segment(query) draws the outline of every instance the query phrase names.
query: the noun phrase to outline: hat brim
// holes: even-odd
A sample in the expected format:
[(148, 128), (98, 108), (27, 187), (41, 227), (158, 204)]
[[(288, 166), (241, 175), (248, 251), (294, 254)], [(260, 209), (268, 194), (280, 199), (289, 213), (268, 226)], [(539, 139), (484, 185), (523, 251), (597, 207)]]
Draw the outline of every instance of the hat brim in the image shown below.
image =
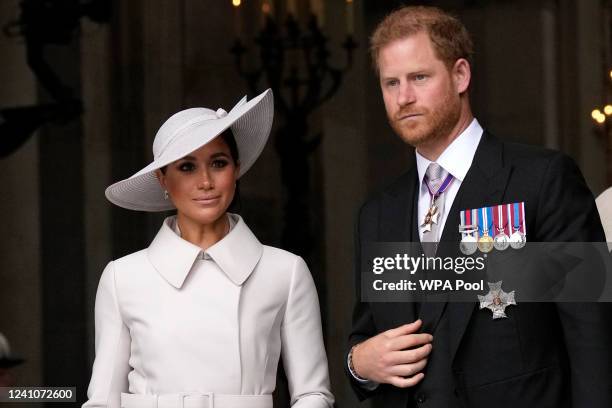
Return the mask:
[(171, 200), (164, 198), (164, 193), (155, 174), (155, 170), (159, 169), (183, 157), (207, 144), (230, 127), (236, 142), (240, 159), (240, 168), (238, 177), (242, 177), (254, 163), (265, 147), (272, 126), (274, 110), (272, 91), (269, 89), (246, 103), (246, 96), (224, 117), (196, 124), (181, 134), (180, 140), (169, 144), (158, 158), (135, 174), (108, 187), (105, 192), (107, 199), (116, 205), (131, 210), (154, 212), (171, 210), (175, 208)]

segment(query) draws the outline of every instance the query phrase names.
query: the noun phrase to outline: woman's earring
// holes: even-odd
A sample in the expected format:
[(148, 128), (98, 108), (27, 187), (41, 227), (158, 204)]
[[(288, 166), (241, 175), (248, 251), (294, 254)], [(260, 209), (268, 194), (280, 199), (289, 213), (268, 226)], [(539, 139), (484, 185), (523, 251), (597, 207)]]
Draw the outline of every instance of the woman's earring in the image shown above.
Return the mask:
[(169, 194), (167, 190), (164, 190), (164, 199), (167, 200), (168, 200), (169, 196)]

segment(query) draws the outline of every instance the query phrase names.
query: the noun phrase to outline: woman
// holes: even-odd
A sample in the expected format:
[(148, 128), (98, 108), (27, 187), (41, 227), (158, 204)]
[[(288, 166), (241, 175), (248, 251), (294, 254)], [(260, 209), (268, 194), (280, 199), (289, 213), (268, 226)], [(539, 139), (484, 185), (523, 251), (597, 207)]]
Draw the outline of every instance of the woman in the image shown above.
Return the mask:
[(292, 407), (329, 407), (333, 405), (323, 344), (317, 294), (308, 269), (301, 257), (260, 243), (239, 215), (226, 212), (235, 195), (236, 180), (248, 170), (264, 148), (272, 123), (274, 98), (269, 90), (248, 102), (245, 97), (229, 112), (199, 108), (188, 109), (171, 116), (158, 131), (153, 144), (154, 161), (132, 177), (111, 185), (106, 191), (107, 198), (116, 205), (133, 210), (158, 211), (176, 208), (178, 215), (166, 218), (159, 232), (148, 248), (109, 263), (101, 277), (96, 299), (96, 354), (86, 407), (159, 407), (271, 408), (278, 362), (281, 354), (289, 383)]

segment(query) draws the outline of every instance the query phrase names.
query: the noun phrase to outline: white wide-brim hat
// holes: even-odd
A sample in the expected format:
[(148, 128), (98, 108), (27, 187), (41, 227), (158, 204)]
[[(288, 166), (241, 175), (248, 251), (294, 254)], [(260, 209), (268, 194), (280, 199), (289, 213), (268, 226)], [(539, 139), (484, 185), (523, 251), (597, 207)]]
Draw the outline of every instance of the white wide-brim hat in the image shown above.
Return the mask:
[(121, 207), (133, 210), (154, 212), (170, 210), (175, 208), (172, 202), (164, 197), (164, 192), (156, 176), (155, 171), (183, 157), (205, 145), (230, 128), (236, 141), (240, 162), (239, 178), (253, 165), (264, 148), (272, 126), (274, 110), (272, 90), (268, 89), (261, 94), (247, 102), (246, 96), (233, 107), (229, 113), (222, 109), (192, 108), (181, 111), (170, 117), (157, 132), (153, 144), (154, 161), (129, 178), (113, 184), (106, 189), (105, 194), (108, 200)]

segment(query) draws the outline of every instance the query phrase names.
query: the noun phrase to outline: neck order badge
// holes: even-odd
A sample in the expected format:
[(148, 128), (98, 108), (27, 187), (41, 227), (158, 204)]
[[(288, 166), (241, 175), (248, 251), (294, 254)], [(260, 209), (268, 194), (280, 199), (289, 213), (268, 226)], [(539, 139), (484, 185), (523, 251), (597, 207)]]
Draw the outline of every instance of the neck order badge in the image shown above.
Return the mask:
[(445, 192), (455, 178), (450, 174), (448, 174), (442, 183), (438, 187), (434, 182), (441, 179), (441, 176), (437, 178), (431, 177), (427, 174), (434, 168), (441, 173), (445, 173), (444, 169), (435, 163), (431, 163), (424, 177), (424, 181), (430, 195), (430, 206), (421, 225), (423, 228), (423, 233), (429, 233), (432, 229), (432, 224), (437, 224), (440, 214), (436, 202), (439, 197)]

